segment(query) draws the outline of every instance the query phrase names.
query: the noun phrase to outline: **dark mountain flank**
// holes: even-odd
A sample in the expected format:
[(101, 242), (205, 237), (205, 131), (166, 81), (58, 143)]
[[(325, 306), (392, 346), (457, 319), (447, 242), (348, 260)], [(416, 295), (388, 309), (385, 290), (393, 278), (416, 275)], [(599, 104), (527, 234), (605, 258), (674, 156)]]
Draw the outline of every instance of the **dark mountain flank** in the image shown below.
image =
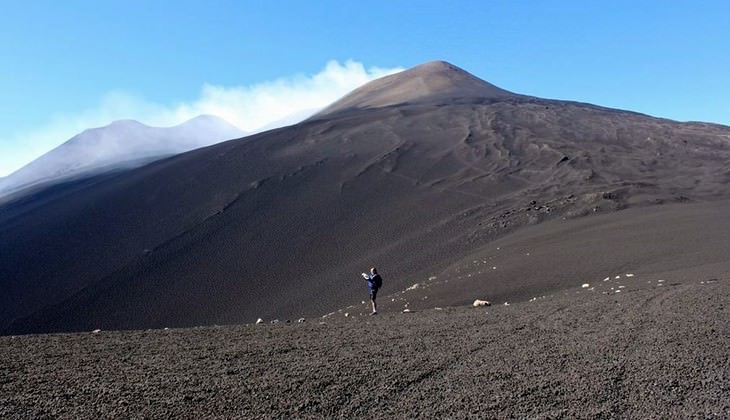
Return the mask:
[[(434, 62), (367, 84), (303, 123), (177, 155), (136, 169), (58, 185), (0, 206), (0, 328), (6, 333), (186, 326), (249, 322), (265, 319), (321, 315), (367, 298), (359, 273), (372, 265), (379, 266), (386, 281), (381, 300), (394, 310), (400, 301), (393, 295), (415, 283), (433, 283), (433, 294), (419, 294), (419, 304), (460, 304), (476, 297), (520, 299), (578, 284), (611, 271), (653, 269), (685, 252), (697, 256), (672, 269), (721, 263), (728, 248), (725, 199), (730, 199), (730, 127), (701, 123), (681, 123), (598, 106), (516, 95), (489, 84), (448, 63)], [(511, 270), (507, 276), (500, 265), (468, 271), (466, 265), (496, 257), (495, 240), (502, 241)], [(555, 264), (550, 257), (559, 249), (567, 249)], [(672, 252), (654, 252), (659, 244)]]

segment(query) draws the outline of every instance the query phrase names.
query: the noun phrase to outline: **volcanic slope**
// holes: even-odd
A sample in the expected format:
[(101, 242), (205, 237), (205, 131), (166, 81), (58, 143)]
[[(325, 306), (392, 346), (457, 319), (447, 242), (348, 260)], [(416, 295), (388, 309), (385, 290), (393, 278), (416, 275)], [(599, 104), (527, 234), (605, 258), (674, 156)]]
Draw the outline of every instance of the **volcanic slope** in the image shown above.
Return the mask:
[[(261, 316), (265, 319), (320, 315), (360, 301), (365, 295), (358, 273), (373, 265), (379, 266), (386, 280), (383, 296), (457, 269), (458, 262), (471, 255), (486, 258), (492, 242), (530, 224), (584, 217), (602, 224), (600, 214), (633, 207), (649, 220), (659, 204), (693, 202), (695, 206), (716, 206), (707, 220), (692, 220), (697, 224), (723, 223), (722, 205), (710, 202), (729, 198), (730, 127), (703, 123), (682, 123), (585, 104), (541, 99), (513, 94), (496, 88), (447, 63), (435, 61), (393, 76), (362, 87), (346, 100), (299, 124), (189, 152), (131, 171), (59, 186), (2, 206), (0, 213), (0, 283), (0, 324), (6, 333), (138, 328), (250, 322)], [(496, 283), (500, 298), (524, 297), (533, 287), (541, 291), (575, 285), (575, 276), (554, 276), (546, 284), (526, 259), (519, 276), (493, 276), (482, 273), (458, 282), (459, 294), (442, 293), (441, 304), (461, 303), (473, 292), (483, 292)], [(593, 271), (587, 261), (579, 275), (598, 276), (628, 264), (610, 249)], [(674, 241), (679, 249), (689, 235), (650, 239)], [(423, 90), (405, 89), (415, 78)], [(404, 92), (402, 98), (388, 98), (388, 92)], [(665, 257), (645, 254), (646, 261)], [(728, 244), (717, 238), (713, 246)]]

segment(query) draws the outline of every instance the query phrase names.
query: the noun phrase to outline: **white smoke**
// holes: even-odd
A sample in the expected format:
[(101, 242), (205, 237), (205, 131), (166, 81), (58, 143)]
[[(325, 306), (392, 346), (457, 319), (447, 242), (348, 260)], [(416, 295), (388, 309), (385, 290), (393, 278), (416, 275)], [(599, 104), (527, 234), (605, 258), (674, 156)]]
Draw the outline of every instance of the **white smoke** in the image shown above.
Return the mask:
[(140, 96), (121, 91), (113, 91), (103, 95), (96, 107), (76, 112), (59, 113), (32, 131), (11, 134), (8, 138), (0, 138), (0, 176), (7, 175), (52, 149), (85, 129), (103, 126), (120, 119), (133, 119), (151, 126), (174, 126), (202, 114), (208, 114), (220, 117), (248, 133), (274, 128), (295, 123), (313, 114), (368, 81), (403, 70), (402, 68), (367, 68), (361, 63), (349, 60), (343, 64), (334, 60), (327, 63), (321, 71), (313, 75), (297, 75), (245, 86), (225, 86), (206, 84), (202, 86), (199, 98), (181, 103), (162, 104), (149, 101)]

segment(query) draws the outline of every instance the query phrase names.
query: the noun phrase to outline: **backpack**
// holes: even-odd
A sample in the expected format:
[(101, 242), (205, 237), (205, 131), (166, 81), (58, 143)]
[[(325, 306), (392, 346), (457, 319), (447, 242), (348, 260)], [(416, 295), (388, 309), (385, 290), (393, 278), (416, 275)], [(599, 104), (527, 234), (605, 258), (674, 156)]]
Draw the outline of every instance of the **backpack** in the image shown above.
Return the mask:
[(376, 274), (372, 279), (372, 280), (374, 284), (377, 288), (381, 288), (382, 286), (382, 277), (378, 274)]

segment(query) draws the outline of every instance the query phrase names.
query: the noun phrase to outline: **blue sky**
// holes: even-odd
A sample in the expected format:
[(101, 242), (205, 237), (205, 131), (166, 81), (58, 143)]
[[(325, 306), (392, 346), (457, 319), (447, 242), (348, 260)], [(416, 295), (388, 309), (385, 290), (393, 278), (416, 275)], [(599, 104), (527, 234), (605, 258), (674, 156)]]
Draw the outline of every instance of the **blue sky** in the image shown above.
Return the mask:
[[(285, 101), (294, 90), (301, 95), (301, 107), (339, 92), (327, 83), (337, 83), (340, 90), (392, 71), (436, 59), (447, 60), (488, 81), (511, 91), (543, 97), (583, 101), (680, 120), (702, 120), (730, 125), (730, 1), (404, 1), (153, 1), (5, 0), (0, 20), (0, 177), (88, 126), (105, 125), (110, 119), (135, 118), (152, 125), (172, 124), (194, 112), (219, 109), (216, 99), (228, 103), (228, 115), (255, 93), (256, 100)], [(237, 125), (266, 123), (241, 119)]]

